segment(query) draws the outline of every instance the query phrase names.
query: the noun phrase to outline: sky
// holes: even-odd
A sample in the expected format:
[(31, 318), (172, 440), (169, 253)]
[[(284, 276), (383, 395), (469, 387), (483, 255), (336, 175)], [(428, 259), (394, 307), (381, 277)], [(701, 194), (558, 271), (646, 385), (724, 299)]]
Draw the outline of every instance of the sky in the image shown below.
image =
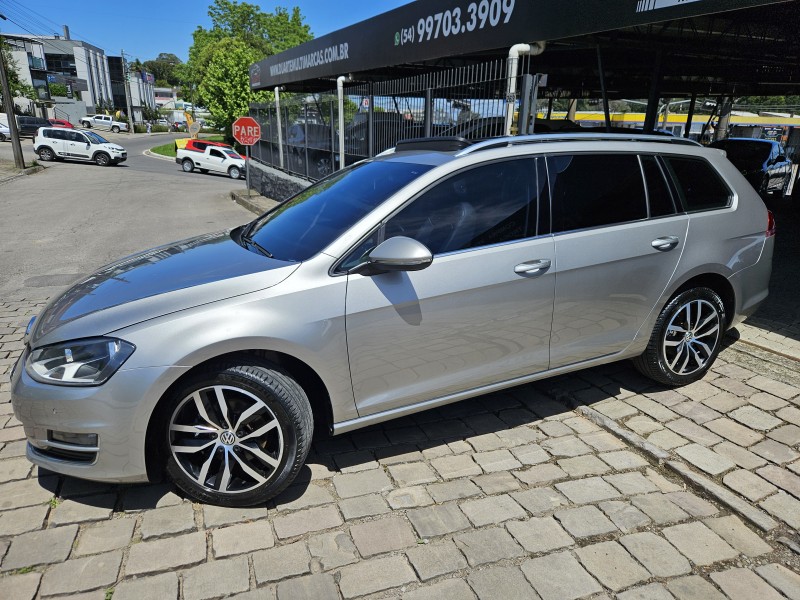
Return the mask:
[[(107, 55), (118, 56), (122, 50), (132, 58), (138, 58), (143, 61), (156, 58), (159, 53), (174, 53), (184, 62), (188, 57), (188, 50), (192, 43), (192, 34), (197, 26), (210, 27), (208, 8), (212, 0), (184, 0), (180, 3), (166, 0), (135, 0), (131, 2), (102, 2), (84, 0), (0, 0), (0, 11), (8, 20), (0, 20), (0, 32), (45, 35), (62, 34), (62, 25), (68, 25), (72, 39), (82, 40), (102, 48)], [(258, 4), (264, 12), (273, 12), (278, 5), (289, 9), (297, 5), (316, 38), (411, 2), (411, 0), (294, 0), (290, 2), (265, 2), (249, 0), (249, 4)]]

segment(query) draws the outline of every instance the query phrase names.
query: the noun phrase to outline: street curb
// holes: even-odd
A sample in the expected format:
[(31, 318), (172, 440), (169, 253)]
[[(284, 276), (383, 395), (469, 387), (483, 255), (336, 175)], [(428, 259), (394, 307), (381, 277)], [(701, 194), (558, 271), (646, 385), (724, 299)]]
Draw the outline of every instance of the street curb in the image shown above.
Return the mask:
[(257, 215), (261, 215), (279, 204), (277, 201), (259, 195), (253, 196), (247, 196), (244, 192), (236, 191), (231, 191), (230, 196), (233, 201)]
[(24, 176), (32, 175), (45, 170), (45, 167), (41, 165), (36, 165), (24, 169), (4, 178), (0, 178), (0, 184), (11, 181)]
[(148, 149), (143, 151), (143, 155), (162, 160), (173, 162), (175, 161), (175, 157), (169, 157), (154, 153), (153, 153)]
[(646, 454), (653, 460), (659, 464), (663, 464), (693, 487), (708, 494), (763, 531), (768, 532), (776, 528), (778, 523), (762, 511), (752, 506), (721, 486), (704, 476), (697, 474), (683, 462), (671, 459), (670, 454), (648, 442), (635, 433), (623, 428), (611, 419), (591, 408), (586, 406), (578, 406), (577, 410), (593, 422), (614, 434), (621, 437)]

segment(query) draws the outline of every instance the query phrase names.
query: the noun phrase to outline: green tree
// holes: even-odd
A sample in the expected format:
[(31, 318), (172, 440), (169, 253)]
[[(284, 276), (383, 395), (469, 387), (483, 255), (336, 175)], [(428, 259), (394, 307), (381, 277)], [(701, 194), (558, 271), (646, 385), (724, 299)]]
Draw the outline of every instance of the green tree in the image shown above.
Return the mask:
[[(16, 61), (13, 59), (10, 48), (4, 40), (0, 37), (0, 49), (3, 53), (3, 58), (7, 67), (6, 72), (12, 96), (21, 96), (30, 99), (37, 99), (36, 93), (33, 87), (21, 81), (18, 74)], [(2, 90), (0, 90), (0, 103), (2, 102)], [(2, 103), (0, 107), (2, 110)]]
[(178, 74), (178, 68), (182, 65), (182, 61), (175, 55), (170, 53), (160, 53), (156, 59), (143, 62), (143, 70), (153, 74), (157, 86), (164, 87), (179, 85), (180, 81)]

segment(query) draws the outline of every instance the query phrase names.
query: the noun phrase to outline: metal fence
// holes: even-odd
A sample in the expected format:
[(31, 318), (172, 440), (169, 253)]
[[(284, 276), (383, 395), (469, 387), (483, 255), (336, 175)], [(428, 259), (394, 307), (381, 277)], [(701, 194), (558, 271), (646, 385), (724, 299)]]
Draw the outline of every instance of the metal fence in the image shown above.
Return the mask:
[[(457, 136), (474, 139), (504, 135), (508, 104), (516, 105), (516, 97), (507, 98), (508, 83), (506, 60), (498, 60), (391, 81), (345, 84), (343, 104), (343, 123), (339, 123), (339, 104), (336, 90), (320, 94), (280, 94), (277, 103), (251, 105), (250, 115), (261, 124), (262, 138), (252, 149), (252, 157), (263, 163), (312, 180), (325, 176), (340, 167), (339, 130), (344, 127), (344, 165), (376, 155), (404, 140), (418, 137)], [(522, 56), (519, 61), (517, 90), (524, 90), (526, 81), (530, 89), (532, 59)]]

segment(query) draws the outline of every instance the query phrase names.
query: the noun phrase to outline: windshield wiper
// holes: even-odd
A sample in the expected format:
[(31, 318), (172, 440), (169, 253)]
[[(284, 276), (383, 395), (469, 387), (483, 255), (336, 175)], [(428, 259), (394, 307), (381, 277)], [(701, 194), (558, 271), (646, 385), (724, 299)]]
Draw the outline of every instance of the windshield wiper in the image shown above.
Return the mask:
[(240, 235), (240, 239), (247, 244), (252, 246), (265, 256), (269, 258), (274, 258), (273, 254), (257, 242), (247, 235)]

